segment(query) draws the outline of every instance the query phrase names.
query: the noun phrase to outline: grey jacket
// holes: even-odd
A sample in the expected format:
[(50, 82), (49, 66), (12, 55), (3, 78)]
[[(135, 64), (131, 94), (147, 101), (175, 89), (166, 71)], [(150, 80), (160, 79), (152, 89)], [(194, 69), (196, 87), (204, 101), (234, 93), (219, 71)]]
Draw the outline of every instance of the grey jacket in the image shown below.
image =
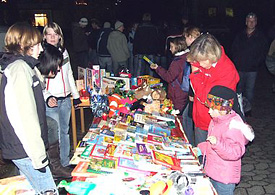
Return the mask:
[(3, 158), (13, 160), (28, 157), (31, 159), (33, 167), (36, 169), (44, 168), (48, 163), (45, 149), (48, 144), (48, 132), (46, 118), (45, 105), (42, 92), (41, 82), (37, 73), (40, 73), (34, 64), (38, 62), (34, 58), (11, 55), (3, 56), (0, 60), (1, 69), (4, 69), (1, 81), (0, 88), (0, 147), (2, 151)]
[(113, 60), (113, 61), (118, 62), (122, 62), (127, 61), (130, 56), (129, 49), (128, 49), (126, 36), (121, 32), (117, 30), (112, 32), (111, 32), (108, 38), (107, 47), (107, 48), (110, 53)]

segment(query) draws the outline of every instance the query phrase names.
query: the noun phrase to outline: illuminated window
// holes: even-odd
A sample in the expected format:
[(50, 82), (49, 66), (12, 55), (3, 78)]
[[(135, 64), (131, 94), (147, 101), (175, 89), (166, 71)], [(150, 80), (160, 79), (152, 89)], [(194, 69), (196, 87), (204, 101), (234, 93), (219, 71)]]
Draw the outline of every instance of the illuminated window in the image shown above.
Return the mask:
[(234, 13), (232, 8), (227, 8), (225, 9), (226, 13), (226, 16), (230, 17), (234, 17)]
[(215, 17), (217, 14), (217, 8), (213, 7), (209, 8), (208, 9), (208, 13), (209, 17)]
[(34, 14), (35, 18), (35, 26), (45, 26), (48, 22), (47, 14)]
[(82, 5), (87, 6), (87, 4), (88, 4), (86, 0), (77, 0), (75, 1), (76, 5)]

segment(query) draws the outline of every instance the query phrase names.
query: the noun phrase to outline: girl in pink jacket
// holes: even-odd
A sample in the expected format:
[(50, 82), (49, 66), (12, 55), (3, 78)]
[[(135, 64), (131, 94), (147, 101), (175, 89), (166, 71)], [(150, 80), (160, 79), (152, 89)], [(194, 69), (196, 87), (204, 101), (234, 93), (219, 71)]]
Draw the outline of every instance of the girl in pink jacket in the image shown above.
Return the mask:
[(254, 133), (251, 127), (243, 122), (242, 116), (237, 99), (236, 93), (233, 90), (226, 87), (217, 85), (212, 88), (207, 96), (207, 99), (205, 104), (209, 109), (209, 113), (212, 119), (208, 129), (208, 136), (205, 142), (200, 143), (196, 149), (198, 155), (203, 155), (203, 161), (205, 164), (204, 168), (206, 173), (210, 178), (211, 182), (215, 188), (219, 195), (233, 195), (234, 193), (235, 185), (240, 182), (241, 170), (241, 158), (245, 152), (245, 145), (254, 139)]

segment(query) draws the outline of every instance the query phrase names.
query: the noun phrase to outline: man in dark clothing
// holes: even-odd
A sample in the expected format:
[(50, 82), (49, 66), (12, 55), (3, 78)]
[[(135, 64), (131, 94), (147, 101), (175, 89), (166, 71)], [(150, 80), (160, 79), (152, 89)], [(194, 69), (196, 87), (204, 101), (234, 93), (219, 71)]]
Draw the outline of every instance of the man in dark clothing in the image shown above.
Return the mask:
[(112, 71), (112, 62), (111, 55), (108, 50), (107, 47), (107, 43), (109, 35), (112, 32), (111, 25), (109, 22), (105, 22), (103, 28), (100, 32), (98, 41), (97, 42), (97, 51), (99, 59), (100, 68), (102, 69), (106, 69), (106, 71), (111, 73)]
[[(253, 13), (249, 13), (246, 17), (246, 29), (239, 33), (236, 37), (233, 43), (232, 48), (232, 59), (239, 73), (240, 77), (240, 82), (238, 83), (237, 90), (238, 93), (242, 93), (245, 98), (251, 103), (253, 99), (254, 93), (254, 88), (258, 70), (259, 70), (261, 64), (263, 64), (267, 51), (268, 47), (267, 40), (264, 34), (260, 30), (256, 28), (257, 22), (257, 16)], [(247, 115), (251, 115), (251, 108), (245, 108), (244, 106), (244, 111), (247, 112)]]
[(158, 31), (156, 27), (151, 23), (151, 14), (147, 13), (143, 15), (143, 23), (140, 24), (137, 29), (134, 40), (133, 44), (134, 62), (135, 75), (133, 76), (138, 76), (142, 75), (147, 74), (153, 75), (153, 71), (151, 70), (149, 65), (143, 60), (143, 56), (146, 55), (150, 60), (154, 62), (158, 51)]

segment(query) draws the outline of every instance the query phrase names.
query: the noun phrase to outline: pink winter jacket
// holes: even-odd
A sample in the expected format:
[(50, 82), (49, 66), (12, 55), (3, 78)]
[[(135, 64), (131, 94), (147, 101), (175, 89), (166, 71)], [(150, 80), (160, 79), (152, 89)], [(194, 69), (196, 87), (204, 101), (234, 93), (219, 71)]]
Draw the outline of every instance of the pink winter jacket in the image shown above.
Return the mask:
[(245, 152), (245, 146), (248, 142), (254, 140), (254, 133), (251, 127), (244, 123), (239, 115), (233, 111), (229, 114), (224, 116), (220, 116), (211, 120), (208, 130), (208, 136), (214, 136), (218, 139), (216, 145), (211, 145), (210, 142), (201, 142), (198, 146), (202, 153), (202, 155), (206, 156), (205, 171), (208, 176), (213, 179), (217, 181), (225, 184), (232, 183), (239, 183), (241, 174), (241, 158)]

